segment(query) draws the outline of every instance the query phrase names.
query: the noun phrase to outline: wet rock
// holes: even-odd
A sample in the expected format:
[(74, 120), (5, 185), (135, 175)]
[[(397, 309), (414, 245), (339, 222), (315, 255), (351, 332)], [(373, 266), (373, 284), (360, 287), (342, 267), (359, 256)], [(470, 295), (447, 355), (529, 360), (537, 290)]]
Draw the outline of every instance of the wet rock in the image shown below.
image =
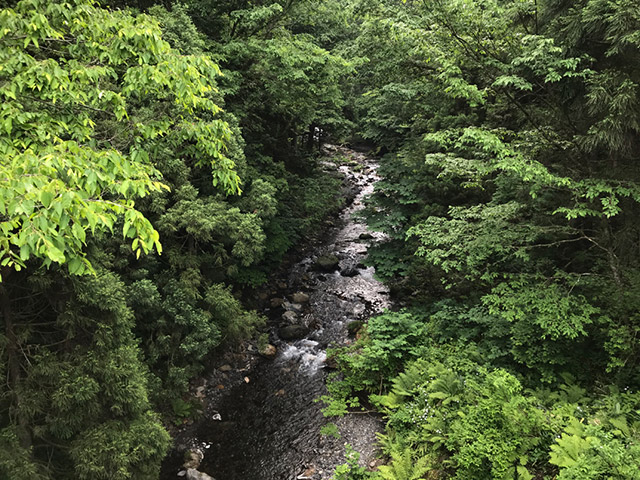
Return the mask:
[(282, 319), (286, 322), (290, 324), (293, 324), (297, 322), (298, 318), (298, 316), (296, 312), (288, 310), (282, 315)]
[(360, 273), (357, 268), (358, 259), (350, 256), (346, 258), (341, 262), (341, 267), (340, 274), (345, 277), (354, 277)]
[(188, 470), (191, 469), (197, 469), (202, 461), (204, 456), (201, 450), (196, 449), (194, 450), (187, 450), (184, 455), (184, 460), (183, 467)]
[(309, 333), (309, 329), (307, 327), (300, 325), (291, 325), (284, 327), (279, 330), (279, 336), (284, 340), (292, 340), (299, 339), (305, 337)]
[(353, 315), (357, 317), (361, 315), (365, 312), (366, 308), (366, 306), (365, 305), (361, 303), (358, 303), (354, 305), (352, 311)]
[(368, 240), (373, 239), (373, 235), (367, 232), (366, 232), (359, 234), (359, 239), (362, 240)]
[(322, 323), (319, 319), (312, 315), (308, 315), (305, 320), (305, 324), (310, 328), (313, 329), (317, 329), (322, 327)]
[(185, 479), (188, 480), (215, 480), (214, 478), (209, 475), (205, 473), (192, 468), (188, 468), (186, 472)]
[(339, 258), (335, 255), (325, 255), (317, 258), (315, 264), (317, 268), (323, 271), (327, 272), (331, 272), (337, 270), (339, 266)]
[(303, 306), (299, 303), (293, 303), (285, 302), (284, 301), (283, 306), (287, 311), (292, 311), (297, 313), (301, 313), (303, 310)]
[(271, 308), (277, 308), (282, 306), (284, 302), (284, 299), (280, 298), (273, 298), (270, 300), (270, 304)]
[(305, 293), (301, 292), (296, 292), (291, 296), (291, 300), (296, 304), (304, 304), (308, 302), (309, 302), (309, 295)]
[(344, 277), (353, 277), (357, 276), (360, 272), (359, 271), (355, 266), (351, 265), (341, 270), (340, 274)]
[(276, 357), (277, 353), (277, 349), (274, 345), (270, 344), (268, 344), (259, 350), (260, 354), (265, 357), (269, 359), (272, 359)]

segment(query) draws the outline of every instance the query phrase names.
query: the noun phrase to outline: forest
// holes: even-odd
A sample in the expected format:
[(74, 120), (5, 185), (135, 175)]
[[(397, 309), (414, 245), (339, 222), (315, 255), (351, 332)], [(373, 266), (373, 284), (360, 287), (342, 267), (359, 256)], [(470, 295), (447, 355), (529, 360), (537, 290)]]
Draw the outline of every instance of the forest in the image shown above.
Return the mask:
[(0, 0), (0, 369), (0, 478), (11, 480), (155, 480), (172, 442), (167, 425), (192, 413), (185, 396), (191, 383), (221, 351), (258, 336), (266, 321), (250, 300), (254, 290), (340, 206), (340, 181), (322, 172), (318, 150), (322, 143), (367, 145), (380, 159), (379, 180), (362, 214), (370, 229), (387, 238), (369, 250), (368, 262), (391, 289), (396, 307), (367, 321), (351, 346), (330, 351), (338, 369), (330, 375), (324, 411), (327, 417), (374, 409), (385, 419), (385, 433), (378, 438), (385, 465), (372, 469), (358, 465), (356, 452), (333, 473), (336, 480), (387, 479), (640, 480), (640, 173), (633, 163), (640, 153), (640, 9), (634, 0), (185, 0)]

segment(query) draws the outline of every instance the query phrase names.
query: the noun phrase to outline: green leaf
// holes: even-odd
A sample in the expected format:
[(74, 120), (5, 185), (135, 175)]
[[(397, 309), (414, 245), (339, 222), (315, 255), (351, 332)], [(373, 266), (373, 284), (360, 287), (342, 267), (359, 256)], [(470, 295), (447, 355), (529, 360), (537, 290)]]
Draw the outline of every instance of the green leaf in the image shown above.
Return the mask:
[(31, 249), (28, 244), (23, 244), (20, 248), (20, 258), (22, 261), (26, 261), (30, 258), (31, 250)]
[(40, 192), (40, 200), (43, 205), (45, 208), (49, 208), (50, 204), (54, 197), (54, 193), (44, 190)]
[(46, 254), (49, 259), (54, 262), (59, 263), (61, 264), (65, 262), (65, 256), (63, 252), (59, 249), (54, 246), (49, 246), (46, 251)]

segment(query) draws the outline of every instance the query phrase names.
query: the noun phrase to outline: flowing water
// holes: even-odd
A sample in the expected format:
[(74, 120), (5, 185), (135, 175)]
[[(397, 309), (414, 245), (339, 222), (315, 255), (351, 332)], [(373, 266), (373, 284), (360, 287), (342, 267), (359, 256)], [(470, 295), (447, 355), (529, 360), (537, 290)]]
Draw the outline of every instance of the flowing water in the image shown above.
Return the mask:
[[(373, 240), (362, 223), (353, 218), (353, 214), (363, 208), (363, 197), (372, 192), (377, 177), (375, 161), (360, 153), (340, 149), (338, 153), (347, 154), (353, 161), (351, 165), (337, 167), (345, 179), (345, 184), (355, 195), (326, 232), (319, 244), (309, 250), (306, 257), (291, 267), (277, 282), (280, 289), (270, 292), (274, 298), (268, 298), (265, 313), (270, 319), (270, 342), (278, 348), (276, 357), (270, 360), (259, 357), (255, 351), (236, 356), (233, 369), (228, 365), (214, 372), (199, 392), (210, 400), (203, 420), (182, 433), (184, 446), (197, 447), (205, 454), (199, 469), (220, 480), (259, 479), (263, 480), (330, 479), (336, 465), (344, 462), (345, 442), (362, 453), (361, 462), (367, 464), (372, 461), (375, 453), (375, 432), (380, 429), (380, 420), (375, 415), (353, 414), (335, 421), (341, 433), (341, 438), (321, 435), (319, 429), (329, 421), (322, 416), (320, 403), (313, 401), (327, 392), (325, 385), (328, 368), (325, 362), (327, 348), (346, 344), (352, 341), (347, 332), (349, 322), (366, 320), (389, 306), (388, 289), (374, 278), (374, 269), (362, 264), (369, 243)], [(281, 339), (282, 327), (292, 324), (308, 328), (308, 334), (302, 338), (286, 341)], [(316, 264), (318, 257), (334, 255), (339, 259), (338, 270), (327, 267), (324, 271)], [(174, 478), (181, 470), (175, 459), (164, 466), (163, 478)], [(292, 294), (303, 291), (309, 297), (307, 302), (292, 304)]]

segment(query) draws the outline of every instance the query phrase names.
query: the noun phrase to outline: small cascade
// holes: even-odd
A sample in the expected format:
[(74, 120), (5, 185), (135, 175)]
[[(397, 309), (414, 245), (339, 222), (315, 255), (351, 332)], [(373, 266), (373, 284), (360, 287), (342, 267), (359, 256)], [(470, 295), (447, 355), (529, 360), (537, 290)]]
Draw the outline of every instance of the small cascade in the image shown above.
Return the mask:
[(323, 368), (326, 360), (326, 351), (320, 347), (320, 342), (308, 339), (304, 339), (293, 344), (287, 344), (281, 352), (276, 361), (277, 364), (297, 363), (300, 372), (309, 375), (313, 375), (317, 373), (319, 369)]

